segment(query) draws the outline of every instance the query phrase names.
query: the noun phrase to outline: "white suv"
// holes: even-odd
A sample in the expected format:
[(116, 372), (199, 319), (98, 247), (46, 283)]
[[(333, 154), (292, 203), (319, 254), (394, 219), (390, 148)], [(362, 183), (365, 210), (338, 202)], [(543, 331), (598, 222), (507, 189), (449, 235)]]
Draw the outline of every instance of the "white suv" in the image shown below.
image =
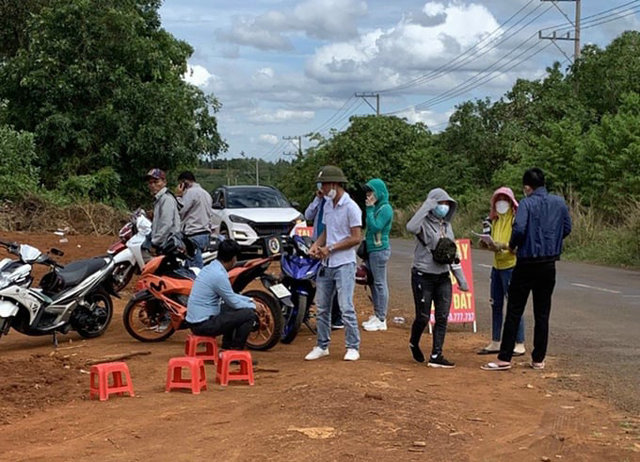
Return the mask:
[(213, 192), (213, 216), (212, 221), (216, 232), (226, 236), (236, 241), (247, 250), (262, 252), (262, 243), (259, 238), (277, 235), (292, 235), (295, 226), (307, 226), (304, 217), (284, 196), (277, 188), (266, 186), (262, 186), (242, 185), (244, 186), (222, 186)]

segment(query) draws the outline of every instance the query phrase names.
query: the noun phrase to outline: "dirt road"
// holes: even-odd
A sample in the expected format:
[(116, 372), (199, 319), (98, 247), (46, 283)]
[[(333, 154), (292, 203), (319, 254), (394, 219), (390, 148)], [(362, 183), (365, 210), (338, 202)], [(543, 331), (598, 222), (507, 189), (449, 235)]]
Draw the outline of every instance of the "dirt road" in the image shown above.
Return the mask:
[[(582, 387), (589, 370), (567, 371), (560, 356), (550, 356), (547, 371), (533, 371), (522, 364), (507, 373), (486, 373), (478, 370), (484, 359), (473, 354), (486, 335), (471, 333), (468, 326), (451, 328), (445, 349), (458, 366), (452, 370), (433, 370), (411, 361), (407, 346), (408, 324), (392, 325), (387, 332), (362, 333), (362, 359), (354, 363), (343, 362), (344, 338), (342, 331), (334, 332), (330, 357), (312, 363), (301, 360), (315, 342), (307, 330), (290, 345), (279, 345), (271, 351), (254, 353), (258, 361), (255, 386), (231, 385), (225, 389), (213, 383), (213, 365), (207, 366), (209, 388), (198, 396), (180, 392), (164, 393), (167, 359), (183, 354), (185, 332), (180, 332), (162, 344), (142, 344), (127, 336), (120, 319), (124, 300), (116, 302), (117, 314), (105, 336), (85, 342), (74, 334), (65, 336), (56, 352), (49, 337), (32, 338), (14, 332), (0, 340), (0, 460), (173, 460), (312, 460), (431, 460), (442, 461), (543, 460), (640, 461), (639, 423), (637, 416), (620, 410)], [(127, 360), (133, 379), (136, 397), (113, 397), (105, 402), (88, 400), (87, 361), (138, 350), (152, 353)], [(65, 245), (66, 259), (98, 254), (106, 248), (110, 238), (71, 236)], [(393, 280), (390, 316), (411, 317), (411, 295)], [(14, 239), (46, 248), (57, 243), (57, 236), (11, 235)], [(361, 320), (370, 315), (370, 304), (361, 287), (356, 288), (356, 304)], [(486, 283), (482, 274), (475, 279), (478, 290)], [(478, 299), (478, 310), (489, 310), (484, 300)]]

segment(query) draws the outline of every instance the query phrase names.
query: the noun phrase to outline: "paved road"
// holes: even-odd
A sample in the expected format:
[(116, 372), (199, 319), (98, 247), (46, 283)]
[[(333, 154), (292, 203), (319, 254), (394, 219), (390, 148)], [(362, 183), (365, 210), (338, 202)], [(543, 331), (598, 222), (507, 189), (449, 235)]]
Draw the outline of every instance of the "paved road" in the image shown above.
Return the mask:
[[(557, 281), (552, 305), (549, 355), (561, 357), (564, 367), (583, 375), (588, 375), (593, 387), (627, 411), (640, 412), (640, 272), (570, 262), (560, 261), (557, 266)], [(472, 251), (476, 304), (479, 332), (479, 347), (487, 340), (490, 327), (489, 282), (492, 254), (487, 251), (475, 249)], [(392, 244), (392, 255), (389, 271), (389, 280), (393, 291), (410, 291), (409, 269), (412, 261), (414, 244), (411, 240), (393, 239)], [(524, 316), (527, 323), (526, 339), (527, 345), (531, 350), (533, 320), (530, 300)]]

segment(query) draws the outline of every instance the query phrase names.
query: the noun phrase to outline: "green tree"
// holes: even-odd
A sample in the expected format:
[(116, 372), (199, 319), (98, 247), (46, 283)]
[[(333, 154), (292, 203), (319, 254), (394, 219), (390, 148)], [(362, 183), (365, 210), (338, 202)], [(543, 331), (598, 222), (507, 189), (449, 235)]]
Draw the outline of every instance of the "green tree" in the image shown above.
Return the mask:
[(608, 114), (603, 117), (601, 123), (593, 126), (578, 146), (576, 169), (579, 190), (588, 204), (606, 213), (610, 221), (621, 220), (627, 204), (634, 201), (640, 201), (640, 94), (630, 93), (621, 97), (622, 103), (615, 114)]
[(33, 162), (36, 156), (34, 143), (33, 134), (26, 132), (18, 132), (7, 126), (0, 126), (0, 198), (13, 200), (21, 198), (26, 194), (36, 192), (38, 185), (38, 169), (33, 166)]
[(290, 197), (304, 205), (313, 197), (314, 179), (321, 166), (328, 164), (340, 166), (349, 180), (349, 188), (358, 200), (364, 201), (364, 195), (360, 187), (371, 178), (378, 177), (384, 180), (388, 185), (392, 202), (397, 206), (402, 206), (414, 201), (414, 189), (433, 179), (429, 171), (416, 171), (415, 169), (426, 164), (422, 156), (428, 156), (432, 145), (430, 132), (424, 124), (410, 124), (406, 120), (396, 117), (365, 116), (351, 118), (349, 128), (343, 132), (332, 132), (331, 137), (326, 139), (316, 134), (311, 138), (319, 144), (305, 152), (304, 156), (293, 163), (291, 174), (287, 175), (281, 187)]
[(606, 113), (615, 113), (621, 103), (623, 95), (630, 92), (640, 93), (640, 58), (640, 31), (627, 31), (615, 39), (603, 50), (595, 45), (586, 45), (581, 52), (581, 57), (572, 68), (568, 80), (573, 85), (582, 104), (594, 110), (598, 119)]
[(31, 16), (39, 13), (42, 8), (50, 3), (50, 0), (0, 0), (0, 62), (15, 55), (18, 50), (26, 44), (27, 40), (27, 23)]
[(0, 98), (8, 102), (2, 112), (4, 120), (19, 129), (34, 132), (39, 164), (44, 184), (49, 188), (55, 188), (61, 179), (76, 175), (91, 175), (102, 169), (115, 172), (121, 180), (106, 196), (142, 190), (140, 177), (148, 168), (155, 166), (167, 169), (196, 165), (199, 155), (215, 156), (227, 147), (218, 134), (214, 113), (220, 108), (218, 101), (181, 79), (187, 68), (186, 61), (193, 51), (187, 43), (178, 40), (161, 28), (158, 14), (159, 0), (51, 0), (50, 5), (43, 8), (27, 22), (27, 42), (0, 69)]

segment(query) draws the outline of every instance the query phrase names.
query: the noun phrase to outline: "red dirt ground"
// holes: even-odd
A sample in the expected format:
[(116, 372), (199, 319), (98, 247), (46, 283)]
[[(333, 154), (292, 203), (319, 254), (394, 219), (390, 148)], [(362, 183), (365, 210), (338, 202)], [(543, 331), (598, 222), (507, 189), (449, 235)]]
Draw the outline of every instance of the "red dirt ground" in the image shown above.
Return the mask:
[[(595, 398), (582, 385), (580, 375), (566, 375), (561, 367), (562, 358), (549, 358), (546, 371), (532, 371), (523, 362), (509, 372), (485, 373), (478, 368), (486, 359), (472, 353), (485, 338), (462, 327), (452, 327), (447, 338), (447, 355), (458, 364), (454, 370), (432, 370), (411, 360), (407, 345), (412, 295), (392, 291), (390, 317), (405, 316), (408, 324), (390, 325), (388, 332), (362, 332), (361, 360), (354, 363), (342, 362), (344, 339), (342, 331), (334, 332), (330, 357), (314, 362), (302, 361), (315, 339), (306, 329), (291, 345), (280, 344), (270, 351), (252, 353), (259, 360), (255, 386), (232, 384), (225, 389), (214, 383), (214, 366), (207, 365), (208, 389), (197, 396), (186, 392), (164, 393), (167, 359), (183, 354), (185, 332), (179, 332), (163, 344), (143, 344), (129, 337), (122, 325), (121, 312), (131, 292), (125, 291), (121, 300), (115, 300), (116, 311), (110, 328), (102, 338), (84, 341), (76, 334), (64, 335), (56, 352), (49, 337), (27, 337), (14, 331), (0, 340), (0, 460), (58, 461), (69, 460), (194, 460), (208, 458), (215, 460), (375, 460), (491, 461), (495, 460), (640, 461), (639, 419), (626, 415)], [(151, 352), (127, 360), (136, 393), (135, 398), (114, 396), (105, 402), (89, 399), (89, 361), (132, 352)], [(68, 243), (58, 243), (59, 236), (0, 232), (0, 238), (29, 243), (44, 250), (56, 245), (67, 252), (62, 262), (103, 253), (113, 237), (68, 236)], [(361, 287), (356, 288), (356, 305), (361, 320), (369, 316), (371, 306)]]

